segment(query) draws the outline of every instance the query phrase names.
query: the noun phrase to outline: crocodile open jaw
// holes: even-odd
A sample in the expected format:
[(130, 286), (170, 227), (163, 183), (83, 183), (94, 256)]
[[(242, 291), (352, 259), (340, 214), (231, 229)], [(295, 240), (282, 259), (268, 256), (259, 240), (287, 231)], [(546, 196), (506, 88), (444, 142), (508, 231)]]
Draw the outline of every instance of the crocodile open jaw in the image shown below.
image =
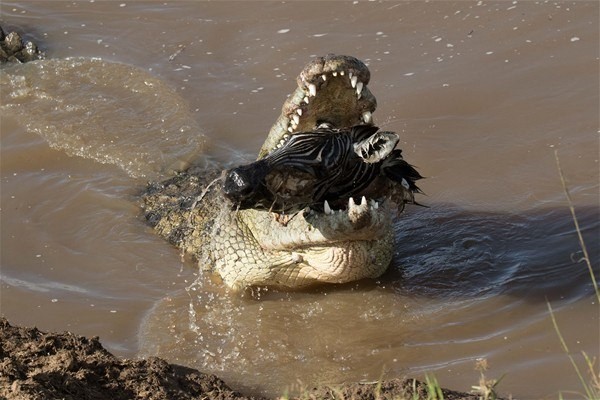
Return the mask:
[[(373, 114), (377, 106), (376, 99), (367, 86), (370, 80), (370, 72), (368, 68), (362, 61), (350, 56), (330, 55), (316, 58), (306, 65), (297, 77), (297, 88), (284, 103), (280, 116), (271, 129), (259, 153), (259, 159), (264, 157), (275, 148), (281, 145), (289, 135), (297, 132), (312, 131), (324, 123), (333, 128), (343, 128), (361, 124), (374, 124)], [(333, 209), (350, 211), (350, 204), (354, 204), (354, 200), (350, 198), (331, 204), (325, 201), (322, 208), (326, 215), (333, 215)], [(362, 213), (366, 215), (367, 209), (377, 210), (379, 205), (377, 201), (383, 201), (383, 198), (369, 200), (368, 207), (360, 207), (360, 213), (357, 208), (352, 212), (353, 220), (361, 220), (355, 216)]]

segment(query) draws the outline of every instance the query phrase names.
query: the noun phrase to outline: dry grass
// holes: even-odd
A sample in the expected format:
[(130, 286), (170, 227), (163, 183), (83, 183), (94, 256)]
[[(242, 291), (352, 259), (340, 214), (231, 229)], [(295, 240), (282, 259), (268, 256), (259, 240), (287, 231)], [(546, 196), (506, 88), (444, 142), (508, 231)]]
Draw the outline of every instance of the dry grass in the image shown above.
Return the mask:
[(486, 379), (485, 372), (488, 368), (488, 364), (486, 359), (479, 359), (476, 364), (475, 369), (480, 372), (479, 384), (475, 386), (472, 386), (472, 391), (477, 394), (478, 394), (481, 400), (494, 400), (498, 399), (498, 396), (496, 390), (497, 385), (501, 382), (505, 375), (503, 375), (498, 379)]
[(579, 224), (571, 196), (563, 174), (557, 150), (555, 150), (555, 158), (561, 182), (563, 188), (576, 230), (581, 248), (583, 253), (583, 259), (586, 263), (595, 292), (597, 304), (600, 304), (600, 291), (595, 276), (587, 248)]
[[(583, 393), (570, 393), (589, 400), (596, 400), (600, 399), (600, 372), (596, 371), (595, 358), (590, 358), (584, 351), (582, 353), (589, 377), (586, 379), (570, 351), (566, 342), (559, 328), (557, 320), (550, 303), (547, 300), (547, 304), (553, 325), (561, 344), (561, 347), (568, 357), (575, 372), (579, 379), (583, 389)], [(555, 158), (561, 182), (576, 230), (583, 255), (583, 259), (587, 266), (594, 289), (596, 298), (596, 304), (600, 306), (600, 291), (596, 280), (586, 244), (583, 237), (576, 214), (574, 205), (567, 186), (561, 166), (557, 150), (555, 150)], [(563, 400), (563, 393), (559, 393), (559, 398)]]

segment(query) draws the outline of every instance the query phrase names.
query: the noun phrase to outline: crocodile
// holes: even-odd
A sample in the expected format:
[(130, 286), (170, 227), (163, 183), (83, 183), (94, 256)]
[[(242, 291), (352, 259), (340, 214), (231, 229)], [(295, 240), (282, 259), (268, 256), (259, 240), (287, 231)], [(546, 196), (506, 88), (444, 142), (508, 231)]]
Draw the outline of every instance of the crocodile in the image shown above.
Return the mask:
[[(325, 283), (343, 283), (381, 276), (389, 266), (394, 252), (393, 222), (405, 203), (410, 202), (413, 190), (403, 186), (384, 187), (372, 197), (355, 201), (352, 197), (333, 205), (326, 204), (322, 207), (307, 207), (292, 213), (278, 212), (258, 207), (237, 207), (229, 202), (223, 190), (223, 183), (228, 172), (213, 166), (198, 165), (177, 173), (174, 177), (161, 182), (150, 183), (142, 197), (145, 218), (158, 233), (184, 252), (193, 256), (201, 268), (216, 272), (227, 287), (236, 290), (260, 286), (294, 289)], [(377, 105), (376, 99), (367, 86), (370, 80), (370, 71), (363, 62), (353, 57), (330, 54), (310, 60), (297, 77), (297, 88), (285, 101), (280, 115), (271, 129), (258, 154), (258, 160), (264, 159), (290, 137), (300, 132), (318, 132), (319, 127), (340, 129), (361, 125), (374, 125), (373, 114)]]

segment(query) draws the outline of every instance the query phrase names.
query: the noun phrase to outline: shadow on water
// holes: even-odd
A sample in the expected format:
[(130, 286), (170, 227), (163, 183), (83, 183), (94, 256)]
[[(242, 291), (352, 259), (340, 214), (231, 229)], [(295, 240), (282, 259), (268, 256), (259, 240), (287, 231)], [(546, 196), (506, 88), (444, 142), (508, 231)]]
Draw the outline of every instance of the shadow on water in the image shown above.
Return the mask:
[[(241, 297), (247, 300), (273, 301), (298, 296), (324, 295), (350, 291), (384, 290), (405, 297), (420, 297), (441, 300), (480, 300), (501, 295), (508, 295), (528, 302), (542, 302), (560, 300), (574, 302), (593, 294), (594, 290), (569, 209), (545, 208), (522, 212), (474, 211), (452, 204), (436, 204), (426, 208), (412, 207), (399, 218), (395, 225), (396, 251), (389, 269), (378, 279), (335, 285), (323, 285), (297, 291), (281, 292), (275, 289), (248, 289)], [(596, 280), (600, 280), (600, 245), (600, 207), (584, 206), (576, 210), (582, 233), (588, 249)]]
[[(585, 264), (571, 215), (567, 207), (563, 209), (550, 208), (514, 213), (471, 211), (449, 204), (440, 204), (427, 209), (414, 209), (402, 217), (396, 226), (396, 255), (388, 272), (381, 278), (381, 282), (401, 294), (442, 298), (466, 297), (471, 298), (508, 294), (530, 301), (565, 299), (575, 300), (593, 293), (589, 272)], [(598, 239), (600, 235), (600, 210), (596, 207), (578, 207), (577, 214), (593, 266), (597, 266), (600, 258)]]

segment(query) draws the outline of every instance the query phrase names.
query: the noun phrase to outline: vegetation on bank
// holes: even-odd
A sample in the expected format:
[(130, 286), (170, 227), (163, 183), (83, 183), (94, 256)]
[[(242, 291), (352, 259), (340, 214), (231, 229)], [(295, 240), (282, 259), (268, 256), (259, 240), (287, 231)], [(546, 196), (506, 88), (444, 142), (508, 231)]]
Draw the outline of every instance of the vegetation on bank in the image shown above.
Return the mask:
[[(559, 328), (559, 325), (549, 300), (547, 304), (554, 329), (560, 341), (561, 347), (569, 359), (574, 371), (579, 379), (584, 393), (572, 393), (589, 400), (595, 400), (600, 399), (600, 371), (596, 371), (596, 359), (591, 357), (583, 351), (582, 354), (589, 377), (587, 380), (583, 371), (581, 371), (564, 338)], [(559, 176), (578, 237), (579, 242), (583, 255), (580, 261), (584, 261), (588, 269), (595, 293), (596, 301), (596, 305), (600, 306), (600, 290), (598, 286), (587, 247), (580, 228), (575, 209), (561, 166), (557, 149), (554, 153)], [(562, 391), (559, 395), (559, 399), (564, 399)]]

